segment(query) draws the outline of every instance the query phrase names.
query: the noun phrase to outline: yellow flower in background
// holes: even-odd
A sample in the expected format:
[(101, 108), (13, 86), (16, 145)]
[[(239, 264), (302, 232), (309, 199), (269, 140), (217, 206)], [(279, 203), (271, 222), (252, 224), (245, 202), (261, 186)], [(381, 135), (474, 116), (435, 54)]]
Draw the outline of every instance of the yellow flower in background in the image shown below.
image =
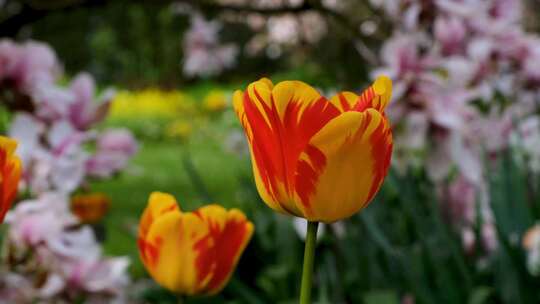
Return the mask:
[(193, 212), (182, 212), (173, 196), (165, 193), (153, 192), (150, 197), (148, 204), (141, 217), (138, 236), (138, 246), (141, 259), (146, 268), (155, 281), (164, 287), (174, 292), (186, 295), (212, 295), (218, 293), (226, 285), (253, 233), (253, 225), (240, 210), (236, 209), (227, 210), (218, 205), (207, 205)]
[(312, 222), (332, 222), (349, 217), (368, 205), (379, 189), (388, 171), (392, 152), (392, 132), (384, 111), (390, 100), (392, 84), (389, 78), (381, 77), (360, 95), (350, 92), (342, 92), (328, 100), (310, 86), (300, 81), (284, 81), (274, 85), (270, 80), (265, 78), (250, 84), (245, 92), (236, 91), (233, 97), (235, 110), (244, 128), (250, 147), (254, 177), (259, 194), (267, 205), (277, 211), (305, 218)]
[(193, 103), (189, 97), (179, 91), (165, 91), (157, 89), (146, 89), (146, 90), (130, 92), (131, 91), (122, 91), (118, 92), (112, 102), (111, 106), (110, 115), (112, 119), (118, 118), (123, 119), (147, 117), (154, 118), (174, 118), (181, 114), (192, 113), (194, 109)]
[(192, 125), (190, 122), (182, 120), (176, 120), (178, 121), (174, 121), (168, 125), (165, 131), (167, 137), (174, 138), (178, 138), (182, 140), (186, 140), (191, 134), (193, 130)]
[(95, 192), (97, 193), (81, 194), (73, 196), (71, 200), (71, 209), (74, 214), (84, 223), (95, 223), (102, 219), (108, 211), (110, 206), (111, 202), (110, 198), (104, 193)]
[(22, 164), (20, 158), (15, 153), (18, 143), (12, 139), (4, 136), (0, 136), (0, 223), (2, 222), (7, 212), (10, 208), (14, 199), (17, 194), (18, 186), (22, 170)]
[(227, 96), (224, 91), (218, 90), (214, 90), (209, 92), (206, 96), (203, 101), (203, 109), (208, 112), (220, 112), (226, 109), (228, 104), (227, 101)]

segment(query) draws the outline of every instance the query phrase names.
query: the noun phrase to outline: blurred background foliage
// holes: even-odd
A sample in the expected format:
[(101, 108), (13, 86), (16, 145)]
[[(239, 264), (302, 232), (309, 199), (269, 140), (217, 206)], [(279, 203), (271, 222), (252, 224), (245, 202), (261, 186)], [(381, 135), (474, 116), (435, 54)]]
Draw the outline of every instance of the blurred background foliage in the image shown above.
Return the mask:
[[(1, 35), (7, 35), (23, 40), (29, 38), (46, 41), (55, 49), (64, 62), (66, 71), (71, 74), (81, 70), (87, 70), (100, 79), (100, 83), (119, 85), (132, 88), (153, 85), (169, 88), (195, 81), (178, 73), (182, 62), (182, 34), (189, 26), (189, 15), (178, 11), (175, 6), (181, 6), (184, 1), (121, 1), (91, 0), (69, 1), (64, 0), (44, 1), (29, 1), (7, 0), (0, 15)], [(215, 79), (219, 82), (233, 82), (296, 69), (306, 81), (312, 80), (318, 86), (331, 86), (337, 81), (346, 85), (358, 85), (359, 81), (366, 81), (366, 76), (369, 68), (358, 54), (349, 29), (342, 30), (343, 17), (337, 17), (335, 34), (326, 35), (316, 48), (305, 42), (300, 42), (294, 49), (286, 51), (277, 58), (270, 58), (264, 53), (257, 56), (239, 56), (240, 61), (235, 68)], [(253, 34), (253, 30), (248, 27), (243, 19), (227, 20), (226, 30), (219, 34), (222, 41), (233, 41), (240, 45), (245, 45)], [(223, 10), (236, 11), (236, 6), (219, 5), (209, 1), (195, 1), (193, 5), (201, 8), (207, 18), (211, 18)], [(362, 1), (350, 5), (355, 20), (363, 20), (370, 12)], [(308, 11), (320, 4), (314, 1), (314, 6), (309, 5), (289, 11)], [(252, 10), (270, 15), (277, 14), (270, 10)], [(382, 42), (371, 39), (370, 43), (374, 44)]]

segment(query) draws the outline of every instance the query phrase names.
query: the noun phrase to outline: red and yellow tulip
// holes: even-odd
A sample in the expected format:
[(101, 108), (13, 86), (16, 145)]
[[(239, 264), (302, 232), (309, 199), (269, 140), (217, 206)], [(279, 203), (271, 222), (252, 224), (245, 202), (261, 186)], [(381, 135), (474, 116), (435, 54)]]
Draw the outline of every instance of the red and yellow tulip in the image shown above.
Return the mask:
[(78, 217), (81, 222), (86, 223), (95, 223), (102, 219), (108, 211), (110, 206), (111, 202), (110, 198), (104, 193), (95, 192), (97, 193), (79, 194), (72, 197), (71, 202), (71, 209), (74, 214)]
[(384, 111), (391, 98), (391, 80), (386, 77), (380, 77), (360, 95), (350, 92), (342, 92), (328, 100), (310, 86), (300, 81), (284, 81), (275, 85), (268, 79), (264, 78), (250, 84), (245, 92), (236, 91), (233, 97), (234, 108), (243, 126), (249, 143), (255, 180), (259, 194), (267, 205), (277, 211), (305, 218), (310, 221), (333, 222), (350, 216), (367, 206), (379, 189), (388, 171), (392, 149), (392, 132)]
[(0, 223), (2, 222), (14, 199), (17, 193), (18, 185), (21, 175), (22, 166), (19, 157), (15, 155), (15, 152), (17, 145), (16, 141), (7, 137), (0, 136)]
[(174, 292), (186, 295), (212, 295), (218, 293), (227, 283), (242, 253), (250, 240), (254, 229), (253, 225), (240, 210), (232, 209), (228, 211), (219, 205), (207, 205), (193, 212), (182, 212), (173, 196), (163, 193), (153, 192), (150, 197), (148, 204), (140, 220), (138, 240), (138, 245), (141, 258), (146, 268), (157, 283)]
[(15, 155), (15, 151), (17, 148), (17, 141), (4, 136), (0, 136), (0, 223), (2, 222), (15, 198), (21, 177), (21, 172), (22, 168), (21, 161), (17, 155)]

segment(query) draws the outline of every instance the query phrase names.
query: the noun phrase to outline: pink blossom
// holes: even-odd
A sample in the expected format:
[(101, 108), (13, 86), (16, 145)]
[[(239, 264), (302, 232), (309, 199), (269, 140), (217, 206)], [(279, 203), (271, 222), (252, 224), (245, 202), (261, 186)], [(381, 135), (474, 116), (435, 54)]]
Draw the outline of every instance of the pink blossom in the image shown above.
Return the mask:
[(48, 83), (37, 83), (29, 94), (36, 108), (35, 111), (37, 117), (45, 121), (51, 122), (57, 120), (62, 119), (67, 116), (69, 112), (69, 108), (74, 101), (74, 97), (67, 89)]
[(125, 167), (130, 159), (136, 152), (138, 148), (132, 133), (125, 129), (108, 130), (100, 136), (97, 141), (97, 151), (86, 163), (86, 169), (89, 175), (96, 177), (109, 177), (116, 173)]
[[(26, 267), (26, 273), (30, 274), (38, 272), (44, 276), (45, 284), (36, 284), (35, 279), (32, 275), (20, 275), (10, 272), (0, 280), (4, 288), (0, 288), (0, 294), (5, 294), (4, 286), (9, 283), (8, 278), (17, 278), (19, 284), (6, 287), (13, 289), (10, 295), (16, 301), (31, 302), (41, 298), (50, 300), (61, 294), (65, 296), (87, 295), (90, 299), (95, 298), (105, 302), (123, 297), (123, 292), (129, 281), (127, 274), (128, 259), (124, 257), (113, 258), (103, 257), (100, 246), (97, 242), (91, 228), (87, 226), (80, 226), (77, 218), (70, 213), (68, 205), (68, 197), (61, 193), (45, 193), (34, 200), (29, 200), (19, 203), (15, 209), (8, 214), (7, 222), (10, 226), (8, 238), (10, 254), (22, 253), (25, 259), (14, 260), (7, 264), (8, 269)], [(19, 287), (27, 292), (18, 291)]]
[(131, 156), (135, 154), (137, 150), (137, 143), (135, 139), (130, 131), (126, 129), (113, 129), (107, 131), (100, 135), (97, 142), (97, 146), (99, 150), (124, 154), (128, 156)]
[(496, 251), (498, 247), (498, 238), (496, 228), (494, 224), (492, 223), (485, 223), (482, 227), (481, 231), (482, 245), (484, 249), (485, 249), (487, 253), (492, 253)]
[(57, 78), (60, 71), (60, 67), (54, 51), (47, 45), (42, 43), (31, 41), (25, 43), (14, 47), (12, 42), (8, 40), (1, 43), (10, 57), (2, 60), (11, 62), (8, 65), (8, 74), (3, 76), (14, 81), (16, 86), (24, 91), (29, 92), (36, 88), (36, 86), (45, 83), (53, 83)]
[(75, 95), (75, 101), (70, 105), (69, 112), (70, 121), (78, 130), (86, 130), (94, 124), (104, 119), (108, 112), (113, 93), (112, 91), (105, 92), (98, 102), (94, 100), (96, 91), (94, 79), (88, 73), (81, 73), (73, 80), (70, 86), (70, 91)]
[(446, 17), (439, 17), (435, 20), (434, 27), (434, 33), (435, 37), (440, 44), (442, 48), (442, 52), (447, 55), (459, 53), (463, 49), (466, 30), (463, 20), (453, 17), (454, 18)]
[(524, 76), (528, 82), (536, 86), (540, 86), (540, 38), (531, 39), (527, 42), (527, 46), (528, 50), (522, 65), (523, 69)]
[(19, 48), (13, 41), (5, 39), (1, 39), (0, 42), (0, 82), (7, 78), (11, 78), (14, 73), (14, 68), (19, 60), (20, 53)]
[(540, 118), (537, 116), (531, 116), (524, 119), (518, 125), (513, 135), (513, 146), (517, 148), (519, 152), (523, 155), (526, 162), (526, 166), (533, 172), (540, 172)]
[(215, 75), (219, 73), (223, 70), (231, 67), (235, 64), (238, 51), (237, 46), (230, 44), (220, 44), (218, 41), (218, 32), (220, 29), (220, 24), (216, 21), (207, 22), (202, 16), (196, 14), (192, 19), (191, 25), (186, 34), (184, 40), (184, 57), (183, 72), (188, 76), (197, 76), (206, 77)]
[(104, 292), (118, 294), (124, 286), (128, 284), (129, 280), (128, 276), (126, 274), (129, 263), (129, 259), (125, 257), (97, 260), (84, 260), (69, 266), (71, 266), (68, 272), (68, 285), (95, 293)]

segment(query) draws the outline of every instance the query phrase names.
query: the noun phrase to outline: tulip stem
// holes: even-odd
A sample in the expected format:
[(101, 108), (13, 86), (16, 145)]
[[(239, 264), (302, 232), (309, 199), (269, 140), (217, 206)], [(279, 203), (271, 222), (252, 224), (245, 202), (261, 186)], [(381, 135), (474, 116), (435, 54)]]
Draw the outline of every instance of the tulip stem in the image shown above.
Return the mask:
[(186, 302), (184, 296), (180, 295), (177, 295), (177, 303), (180, 304), (186, 304)]
[(301, 286), (300, 300), (300, 304), (311, 304), (311, 294), (312, 280), (313, 268), (315, 252), (316, 239), (318, 226), (319, 222), (315, 222), (307, 221), (307, 232), (305, 244), (303, 267)]

